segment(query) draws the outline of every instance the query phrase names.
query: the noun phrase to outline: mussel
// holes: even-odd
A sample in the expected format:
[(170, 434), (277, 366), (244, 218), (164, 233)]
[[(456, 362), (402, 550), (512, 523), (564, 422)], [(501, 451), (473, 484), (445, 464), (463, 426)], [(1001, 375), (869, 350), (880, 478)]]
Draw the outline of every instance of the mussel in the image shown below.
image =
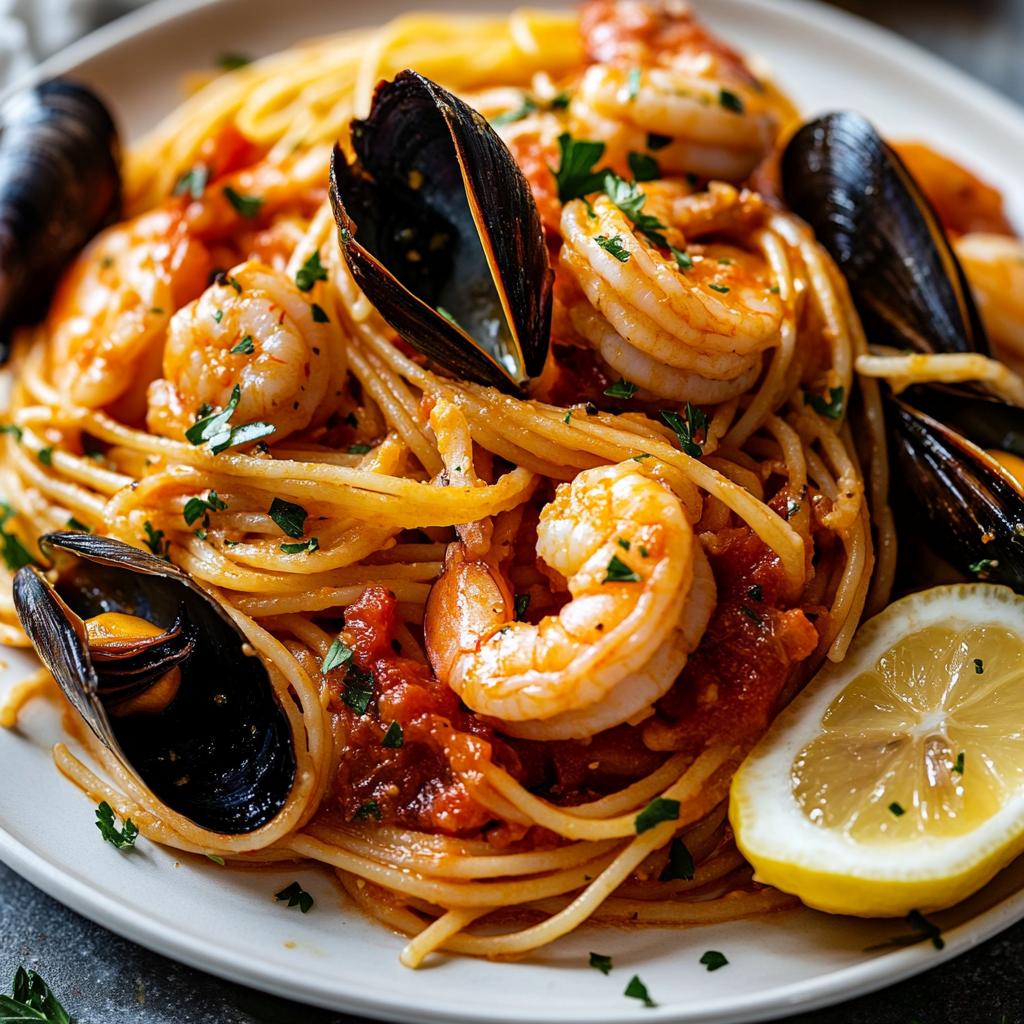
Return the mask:
[(351, 142), (357, 158), (351, 165), (338, 147), (332, 159), (330, 192), (344, 255), (353, 276), (387, 322), (413, 348), (462, 377), (513, 392), (541, 372), (548, 351), (553, 281), (545, 238), (530, 186), (503, 142), (479, 113), (428, 79), (410, 70), (377, 87), (369, 117), (351, 124)]
[[(836, 112), (805, 125), (790, 141), (781, 161), (783, 192), (787, 204), (810, 224), (847, 279), (870, 342), (934, 353), (989, 352), (986, 335), (965, 277), (936, 214), (897, 155), (865, 119), (855, 114)], [(1002, 582), (1024, 593), (1024, 487), (986, 449), (996, 449), (1024, 456), (1024, 410), (993, 397), (983, 385), (915, 385), (898, 396), (885, 393), (892, 468), (890, 497), (903, 537), (923, 540), (933, 552), (967, 578)], [(922, 579), (921, 567), (901, 559), (906, 582)]]
[(230, 836), (252, 832), (272, 819), (284, 806), (296, 777), (296, 759), (289, 719), (276, 700), (267, 669), (217, 602), (173, 564), (114, 539), (75, 532), (59, 532), (41, 537), (40, 548), (54, 566), (48, 575), (29, 565), (19, 570), (14, 581), (14, 599), (20, 621), (44, 664), (99, 740), (167, 806), (203, 828)]
[(10, 96), (0, 111), (0, 359), (6, 358), (13, 326), (41, 316), (48, 297), (62, 270), (98, 230), (117, 220), (121, 202), (120, 155), (117, 131), (109, 111), (93, 92), (80, 83), (64, 79), (54, 79)]

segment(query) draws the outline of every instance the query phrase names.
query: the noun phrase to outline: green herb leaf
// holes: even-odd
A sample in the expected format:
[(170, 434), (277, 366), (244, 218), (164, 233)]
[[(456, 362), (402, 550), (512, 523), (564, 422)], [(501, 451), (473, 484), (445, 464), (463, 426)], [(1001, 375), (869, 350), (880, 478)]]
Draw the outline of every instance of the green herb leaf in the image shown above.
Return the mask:
[(514, 597), (514, 605), (515, 617), (517, 621), (522, 621), (525, 614), (530, 604), (531, 598), (531, 594), (525, 593), (523, 594), (516, 594)]
[(354, 444), (349, 447), (347, 451), (351, 454), (363, 455), (368, 453), (372, 450), (370, 445), (364, 444)]
[(589, 965), (593, 968), (599, 971), (607, 976), (612, 968), (612, 957), (592, 952), (590, 954)]
[(66, 524), (69, 529), (87, 533), (91, 533), (92, 532), (91, 528), (74, 517), (70, 517)]
[(174, 188), (174, 196), (180, 196), (188, 194), (195, 200), (199, 200), (204, 193), (208, 180), (208, 167), (203, 163), (197, 163), (191, 169), (180, 176)]
[(316, 281), (327, 280), (327, 272), (321, 263), (319, 250), (316, 250), (303, 264), (296, 274), (296, 286), (305, 293), (311, 290)]
[(610, 238), (603, 235), (598, 235), (594, 239), (599, 245), (613, 256), (617, 260), (622, 263), (627, 263), (630, 259), (631, 255), (622, 245), (622, 240), (620, 234)]
[(568, 91), (564, 90), (557, 94), (550, 102), (550, 108), (557, 111), (566, 109), (571, 101), (571, 96)]
[(53, 1024), (71, 1024), (71, 1018), (57, 1000), (44, 980), (35, 972), (19, 966), (15, 972), (12, 984), (12, 997), (0, 995), (0, 1024), (20, 1024), (31, 1021), (44, 1021)]
[(699, 962), (707, 967), (708, 972), (717, 970), (730, 963), (721, 952), (710, 950), (702, 955)]
[(287, 535), (294, 538), (302, 537), (305, 532), (304, 525), (308, 515), (305, 509), (300, 505), (275, 497), (272, 501), (268, 514), (278, 527)]
[(626, 551), (629, 551), (631, 546), (630, 541), (620, 537), (617, 541), (617, 544)]
[(656, 796), (635, 818), (635, 831), (638, 836), (655, 827), (662, 822), (679, 820), (680, 801)]
[(984, 578), (991, 568), (998, 566), (998, 561), (991, 559), (982, 559), (974, 563), (971, 563), (968, 567), (970, 572)]
[(312, 318), (315, 323), (326, 323), (330, 322), (328, 317), (322, 307), (315, 303), (311, 303), (311, 308)]
[(319, 542), (317, 537), (312, 537), (307, 540), (296, 543), (282, 543), (279, 549), (284, 553), (289, 554), (312, 553), (319, 550)]
[(250, 219), (257, 217), (264, 202), (264, 198), (245, 196), (239, 193), (231, 185), (225, 185), (222, 190), (231, 205), (243, 218)]
[(979, 658), (980, 659), (974, 659), (973, 664), (974, 662), (975, 670), (976, 674), (984, 674), (984, 665), (983, 660)]
[(227, 71), (236, 70), (253, 62), (251, 58), (238, 53), (225, 53), (217, 59), (216, 66), (222, 70)]
[(642, 209), (648, 197), (638, 190), (636, 182), (628, 182), (611, 172), (606, 172), (604, 180), (605, 190), (613, 204), (654, 244), (662, 248), (669, 248), (667, 240), (659, 231), (667, 227), (654, 216), (642, 213)]
[(353, 658), (353, 651), (338, 638), (335, 638), (332, 643), (324, 660), (321, 667), (321, 671), (325, 674), (348, 663)]
[(677, 837), (672, 840), (669, 850), (669, 860), (659, 876), (659, 882), (665, 882), (680, 879), (688, 881), (694, 879), (695, 867), (692, 856), (682, 839)]
[(103, 800), (98, 806), (96, 812), (96, 825), (105, 841), (109, 842), (119, 850), (133, 847), (140, 831), (130, 818), (125, 819), (123, 829), (118, 831), (114, 823), (114, 814), (110, 804)]
[(651, 457), (649, 453), (642, 453), (638, 455), (631, 458), (634, 461), (641, 462), (646, 459)]
[(744, 106), (740, 97), (726, 89), (722, 88), (719, 93), (718, 100), (720, 106), (726, 109), (739, 114), (744, 113)]
[(650, 997), (647, 988), (640, 979), (638, 975), (634, 975), (624, 991), (624, 996), (641, 1000), (647, 1008), (653, 1008), (657, 1005)]
[(19, 442), (22, 440), (23, 432), (21, 427), (13, 424), (4, 424), (0, 426), (0, 434), (9, 434), (13, 436), (15, 440)]
[(210, 491), (207, 498), (195, 497), (189, 499), (184, 507), (183, 516), (187, 525), (191, 526), (194, 522), (209, 511), (221, 511), (227, 508), (226, 503), (219, 498), (215, 491)]
[(801, 505), (800, 503), (791, 498), (787, 498), (786, 509), (786, 518), (787, 520), (791, 519), (793, 515), (800, 511)]
[(703, 453), (702, 445), (696, 441), (696, 435), (702, 431), (706, 433), (709, 423), (709, 419), (703, 411), (687, 402), (685, 420), (676, 412), (669, 410), (660, 410), (660, 414), (667, 425), (675, 432), (683, 452), (692, 458), (699, 459)]
[(213, 455), (217, 455), (228, 448), (255, 441), (274, 434), (277, 428), (272, 425), (259, 421), (256, 421), (231, 428), (227, 436), (220, 435), (212, 440), (210, 450)]
[(686, 252), (678, 249), (673, 246), (669, 246), (671, 252), (679, 269), (684, 272), (693, 268), (693, 260)]
[(631, 399), (639, 388), (635, 384), (624, 379), (614, 383), (604, 390), (603, 394), (607, 396), (629, 400)]
[(491, 120), (491, 124), (495, 127), (498, 127), (524, 119), (531, 113), (538, 109), (536, 103), (528, 96), (524, 96), (520, 107), (510, 111), (498, 115)]
[(462, 329), (454, 316), (443, 306), (437, 306), (436, 311), (447, 321), (460, 330)]
[(925, 937), (929, 938), (936, 950), (943, 950), (945, 943), (941, 936), (941, 929), (927, 919), (916, 909), (910, 912), (905, 919), (910, 926), (923, 933)]
[(605, 143), (597, 141), (576, 140), (568, 133), (564, 133), (558, 138), (561, 154), (560, 166), (557, 171), (553, 168), (549, 168), (555, 177), (560, 202), (564, 204), (575, 198), (580, 198), (602, 189), (605, 172), (592, 170), (605, 151)]
[(50, 467), (52, 466), (52, 455), (54, 450), (54, 446), (50, 446), (40, 450), (37, 454), (38, 461), (45, 466)]
[(641, 577), (632, 570), (627, 564), (620, 560), (617, 555), (613, 555), (609, 563), (606, 575), (601, 583), (622, 583), (641, 582)]
[(893, 815), (898, 817), (902, 816), (905, 812), (904, 808), (899, 803), (894, 801), (888, 805), (888, 808)]
[(168, 554), (170, 542), (169, 540), (164, 540), (165, 535), (162, 530), (155, 530), (150, 522), (146, 521), (144, 524), (144, 528), (146, 535), (145, 544), (155, 556), (166, 559)]
[(298, 906), (303, 914), (307, 913), (315, 903), (312, 896), (303, 890), (298, 882), (294, 882), (289, 886), (274, 895), (274, 900), (282, 902), (287, 901), (288, 909)]
[(381, 813), (379, 805), (376, 801), (365, 801), (353, 816), (353, 820), (365, 820), (371, 817), (381, 820)]
[(567, 410), (563, 419), (563, 424), (569, 424), (571, 419), (571, 410)]
[(254, 353), (254, 342), (251, 334), (246, 334), (235, 346), (230, 349), (230, 354), (244, 354), (248, 355)]
[(805, 405), (810, 405), (815, 412), (830, 419), (837, 420), (842, 417), (844, 405), (844, 387), (830, 388), (830, 400), (826, 402), (824, 398), (811, 394), (805, 394), (804, 399)]
[(776, 295), (780, 294), (780, 288), (778, 285), (774, 285), (769, 288), (770, 293)]
[(366, 712), (372, 699), (375, 679), (371, 672), (360, 669), (354, 662), (350, 662), (347, 668), (345, 678), (345, 690), (342, 695), (342, 700), (355, 713), (361, 715)]
[(396, 721), (392, 721), (384, 735), (381, 742), (383, 747), (397, 749), (402, 747), (404, 743), (404, 736), (402, 726)]
[(17, 535), (3, 530), (9, 519), (18, 514), (11, 506), (4, 502), (0, 502), (2, 513), (0, 517), (0, 540), (2, 540), (2, 557), (8, 569), (14, 572), (27, 565), (33, 565), (37, 564), (35, 559)]
[(958, 773), (962, 776), (964, 771), (964, 764), (965, 752), (960, 750), (956, 761), (951, 770)]
[(727, 294), (731, 291), (730, 287), (712, 282), (708, 285), (710, 289), (722, 294)]
[(214, 415), (206, 415), (186, 431), (186, 439), (195, 446), (199, 445), (220, 434), (227, 429), (231, 417), (240, 399), (240, 385), (236, 384), (233, 389), (228, 405), (221, 412)]
[(663, 177), (657, 160), (649, 155), (631, 151), (628, 155), (627, 160), (635, 181), (640, 182), (655, 180)]
[(652, 151), (658, 151), (668, 146), (673, 140), (671, 136), (662, 135), (653, 133), (648, 133), (647, 138), (647, 148)]
[(630, 101), (635, 100), (638, 95), (641, 82), (641, 68), (634, 68), (629, 71), (627, 78), (627, 94)]

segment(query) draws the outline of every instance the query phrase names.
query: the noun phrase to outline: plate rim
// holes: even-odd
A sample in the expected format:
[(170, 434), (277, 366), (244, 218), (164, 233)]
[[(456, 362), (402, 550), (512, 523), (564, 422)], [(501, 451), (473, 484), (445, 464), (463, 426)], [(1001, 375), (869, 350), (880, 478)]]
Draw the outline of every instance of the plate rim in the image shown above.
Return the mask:
[[(210, 974), (306, 1004), (382, 1020), (398, 1020), (423, 1024), (457, 1021), (463, 1024), (510, 1023), (523, 1019), (521, 1013), (496, 1006), (485, 1016), (452, 1002), (411, 1005), (408, 999), (375, 992), (372, 998), (338, 981), (292, 973), (260, 971), (270, 963), (258, 955), (229, 950), (154, 918), (140, 916), (127, 906), (111, 900), (18, 839), (0, 826), (0, 860), (51, 897), (94, 922), (157, 953)], [(943, 935), (946, 947), (938, 952), (925, 943), (905, 948), (764, 993), (754, 992), (717, 1007), (666, 1005), (652, 1009), (624, 1007), (606, 1014), (590, 1008), (574, 1013), (530, 1014), (535, 1024), (600, 1021), (604, 1024), (633, 1024), (640, 1021), (692, 1021), (695, 1010), (710, 1024), (771, 1020), (796, 1012), (808, 1012), (873, 992), (941, 964), (1024, 918), (1024, 888)], [(793, 23), (806, 25), (846, 43), (868, 48), (882, 62), (895, 65), (961, 105), (984, 109), (986, 118), (1024, 141), (1024, 109), (989, 86), (914, 43), (846, 11), (809, 0), (725, 0), (731, 5), (753, 9)], [(0, 92), (0, 102), (12, 92), (57, 74), (72, 74), (84, 64), (141, 35), (233, 0), (156, 0), (96, 30), (27, 71)], [(538, 6), (565, 6), (541, 2)]]

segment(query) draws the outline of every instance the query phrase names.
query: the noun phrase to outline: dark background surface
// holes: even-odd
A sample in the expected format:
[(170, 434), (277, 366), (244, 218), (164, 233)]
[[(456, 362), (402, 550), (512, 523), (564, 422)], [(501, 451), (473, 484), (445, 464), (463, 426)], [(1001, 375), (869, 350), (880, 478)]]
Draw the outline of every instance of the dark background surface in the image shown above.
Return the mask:
[[(360, 1019), (309, 1008), (228, 983), (175, 963), (132, 944), (70, 912), (0, 864), (0, 991), (6, 991), (16, 966), (25, 965), (41, 972), (79, 1024), (360, 1024)], [(959, 958), (917, 978), (845, 1005), (788, 1019), (791, 1024), (1024, 1024), (1024, 921)], [(846, 0), (836, 5), (880, 23), (948, 59), (1024, 105), (1024, 0)]]

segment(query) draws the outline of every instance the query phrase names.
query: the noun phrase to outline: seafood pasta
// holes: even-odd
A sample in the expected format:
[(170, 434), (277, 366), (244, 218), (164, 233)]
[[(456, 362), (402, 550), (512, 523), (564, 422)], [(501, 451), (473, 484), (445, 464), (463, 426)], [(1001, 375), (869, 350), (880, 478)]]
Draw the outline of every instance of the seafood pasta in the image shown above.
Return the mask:
[[(590, 0), (576, 14), (520, 10), (506, 18), (414, 15), (284, 52), (214, 78), (125, 156), (98, 172), (109, 201), (89, 207), (91, 241), (64, 270), (41, 323), (14, 332), (11, 399), (0, 462), (5, 560), (19, 574), (0, 604), (2, 640), (35, 645), (47, 667), (18, 689), (7, 711), (58, 683), (78, 712), (65, 717), (79, 747), (56, 746), (56, 767), (156, 843), (235, 864), (313, 859), (331, 867), (358, 906), (411, 938), (401, 959), (415, 967), (434, 949), (492, 957), (527, 953), (589, 920), (664, 925), (722, 921), (788, 906), (793, 897), (754, 882), (725, 818), (731, 776), (775, 715), (827, 659), (840, 662), (862, 617), (886, 606), (897, 570), (881, 377), (912, 427), (927, 418), (910, 396), (925, 382), (986, 381), (986, 402), (1021, 402), (1024, 384), (986, 351), (983, 329), (940, 224), (899, 158), (859, 118), (838, 114), (806, 128), (763, 70), (707, 31), (684, 3)], [(813, 173), (846, 147), (867, 146), (865, 169), (903, 187), (961, 300), (943, 349), (927, 324), (908, 342), (894, 329), (864, 337), (868, 267), (848, 260)], [(1021, 351), (1024, 320), (997, 283), (1020, 256), (995, 195), (921, 146), (902, 151), (954, 237), (999, 352)], [(970, 223), (963, 202), (942, 203), (957, 173), (975, 190)], [(1008, 554), (975, 572), (1017, 586)]]

